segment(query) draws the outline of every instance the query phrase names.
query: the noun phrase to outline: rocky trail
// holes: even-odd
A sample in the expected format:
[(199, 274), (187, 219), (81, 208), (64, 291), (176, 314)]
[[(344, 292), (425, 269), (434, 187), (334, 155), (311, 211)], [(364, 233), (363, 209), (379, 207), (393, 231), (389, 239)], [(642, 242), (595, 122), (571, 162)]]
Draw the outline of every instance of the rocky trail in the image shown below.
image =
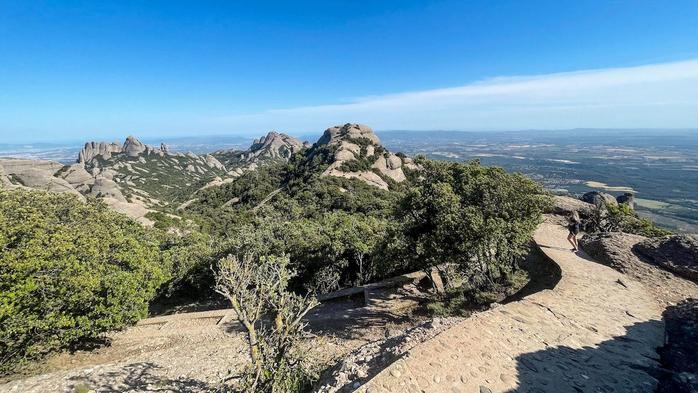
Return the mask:
[(638, 282), (608, 267), (592, 262), (583, 252), (573, 253), (566, 239), (566, 229), (551, 223), (544, 223), (536, 230), (535, 240), (543, 252), (561, 267), (562, 277), (556, 287), (533, 294), (519, 301), (500, 306), (475, 315), (412, 349), (402, 358), (385, 369), (357, 391), (369, 393), (378, 392), (552, 392), (653, 392), (658, 382), (656, 378), (659, 356), (655, 350), (663, 344), (664, 327), (661, 318), (662, 308), (650, 293)]

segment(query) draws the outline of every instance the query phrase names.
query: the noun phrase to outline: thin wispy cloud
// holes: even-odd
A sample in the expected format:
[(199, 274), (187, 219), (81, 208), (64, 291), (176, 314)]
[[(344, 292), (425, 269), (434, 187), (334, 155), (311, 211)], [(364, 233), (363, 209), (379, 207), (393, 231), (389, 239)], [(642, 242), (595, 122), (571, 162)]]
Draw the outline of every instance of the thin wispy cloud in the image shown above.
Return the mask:
[(294, 132), (318, 131), (330, 125), (348, 122), (362, 122), (379, 129), (406, 129), (503, 130), (536, 128), (541, 129), (559, 129), (583, 127), (610, 128), (698, 128), (698, 59), (686, 61), (620, 68), (601, 69), (531, 76), (497, 77), (455, 87), (358, 98), (344, 103), (269, 110), (263, 112), (210, 119), (213, 124), (239, 129), (261, 131), (274, 128)]

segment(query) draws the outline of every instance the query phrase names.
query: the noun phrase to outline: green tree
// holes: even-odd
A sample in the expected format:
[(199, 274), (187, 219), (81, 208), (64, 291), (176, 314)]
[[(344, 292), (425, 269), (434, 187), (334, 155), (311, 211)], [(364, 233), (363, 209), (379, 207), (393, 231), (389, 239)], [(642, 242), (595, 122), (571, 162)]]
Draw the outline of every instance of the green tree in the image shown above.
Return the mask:
[(148, 304), (159, 286), (168, 276), (160, 258), (158, 238), (149, 231), (122, 215), (111, 211), (102, 203), (92, 199), (84, 203), (72, 195), (20, 190), (0, 190), (0, 306), (0, 362), (3, 372), (8, 372), (23, 361), (94, 338), (109, 330), (121, 328), (145, 316)]
[(542, 212), (549, 203), (549, 199), (538, 184), (520, 174), (510, 174), (500, 168), (482, 166), (479, 162), (461, 163), (428, 160), (421, 158), (416, 162), (424, 168), (419, 181), (407, 193), (398, 206), (397, 217), (402, 223), (401, 230), (397, 235), (404, 238), (395, 243), (403, 245), (402, 256), (411, 268), (422, 269), (429, 273), (432, 267), (437, 267), (444, 263), (452, 263), (458, 265), (464, 273), (472, 277), (479, 276), (485, 279), (487, 285), (492, 286), (496, 278), (506, 274), (517, 267), (516, 263), (528, 250), (527, 246), (535, 229), (540, 222)]

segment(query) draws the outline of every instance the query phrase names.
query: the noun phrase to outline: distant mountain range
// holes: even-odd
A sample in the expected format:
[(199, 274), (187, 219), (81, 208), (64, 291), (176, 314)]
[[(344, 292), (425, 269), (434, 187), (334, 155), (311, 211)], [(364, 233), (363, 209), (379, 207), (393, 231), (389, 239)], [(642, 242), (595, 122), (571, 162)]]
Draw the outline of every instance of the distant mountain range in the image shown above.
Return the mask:
[(65, 164), (50, 160), (15, 158), (0, 158), (0, 181), (6, 187), (19, 187), (71, 193), (80, 198), (97, 197), (114, 209), (148, 225), (153, 223), (145, 216), (150, 212), (186, 204), (198, 191), (232, 182), (243, 174), (269, 162), (287, 161), (295, 154), (301, 154), (301, 159), (311, 160), (320, 148), (331, 152), (329, 166), (321, 175), (355, 179), (383, 189), (389, 189), (390, 183), (406, 180), (402, 167), (415, 167), (410, 158), (393, 154), (383, 147), (372, 129), (364, 125), (348, 124), (329, 128), (314, 145), (279, 132), (271, 132), (255, 141), (245, 150), (225, 149), (206, 154), (173, 152), (165, 142), (156, 147), (146, 144), (131, 135), (121, 144), (114, 142), (89, 142), (84, 144), (73, 163)]

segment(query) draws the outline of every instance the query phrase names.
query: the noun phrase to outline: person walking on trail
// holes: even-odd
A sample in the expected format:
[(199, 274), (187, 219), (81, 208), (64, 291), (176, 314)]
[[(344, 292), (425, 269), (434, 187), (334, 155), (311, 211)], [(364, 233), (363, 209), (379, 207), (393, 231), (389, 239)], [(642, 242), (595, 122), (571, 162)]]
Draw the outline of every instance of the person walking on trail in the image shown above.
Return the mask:
[(577, 236), (579, 234), (581, 227), (581, 221), (577, 212), (573, 212), (570, 214), (568, 227), (569, 233), (567, 239), (573, 247), (572, 251), (578, 251), (578, 247)]

